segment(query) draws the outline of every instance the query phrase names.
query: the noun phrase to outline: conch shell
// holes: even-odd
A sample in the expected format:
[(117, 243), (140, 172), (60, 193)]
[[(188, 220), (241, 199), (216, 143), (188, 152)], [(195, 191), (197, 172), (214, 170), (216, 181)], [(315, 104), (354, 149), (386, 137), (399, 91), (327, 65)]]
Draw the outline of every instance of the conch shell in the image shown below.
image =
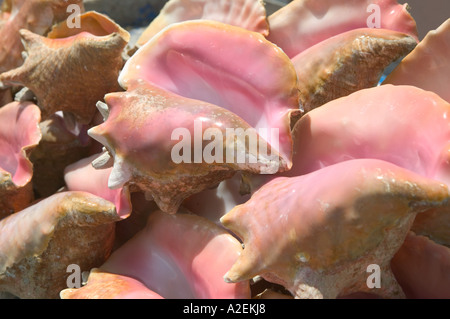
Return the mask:
[(244, 250), (237, 261), (224, 277), (227, 282), (238, 282), (260, 275), (267, 280), (282, 285), (298, 298), (334, 298), (358, 292), (373, 292), (367, 284), (367, 270), (370, 265), (379, 265), (382, 286), (375, 292), (384, 297), (398, 298), (404, 296), (390, 269), (390, 261), (403, 242), (417, 214), (442, 203), (449, 198), (449, 190), (444, 184), (421, 176), (387, 162), (369, 159), (342, 162), (302, 176), (290, 178), (281, 177), (273, 180), (256, 192), (248, 202), (235, 208), (221, 219), (223, 225), (243, 240)]
[(191, 20), (212, 20), (244, 28), (248, 30), (258, 32), (266, 36), (269, 34), (269, 26), (266, 17), (266, 12), (263, 1), (259, 0), (170, 0), (165, 4), (160, 13), (151, 23), (138, 40), (136, 45), (142, 46), (163, 29), (171, 24)]
[(265, 39), (261, 34), (218, 22), (212, 21), (193, 20), (171, 25), (154, 37), (136, 52), (127, 62), (119, 77), (120, 84), (126, 90), (132, 81), (142, 80), (179, 95), (189, 98), (204, 101), (224, 108), (236, 114), (258, 131), (266, 130), (262, 136), (269, 144), (270, 132), (279, 131), (279, 144), (277, 148), (274, 143), (270, 144), (283, 158), (289, 169), (291, 165), (292, 147), (291, 128), (301, 113), (299, 106), (299, 97), (297, 85), (297, 74), (289, 58), (276, 46)]
[(390, 30), (362, 28), (342, 33), (321, 42), (313, 46), (292, 58), (293, 63), (296, 69), (299, 79), (299, 89), (301, 96), (301, 101), (305, 111), (309, 111), (328, 102), (366, 88), (375, 87), (379, 82), (386, 68), (392, 63), (402, 58), (415, 48), (417, 43), (415, 39), (409, 35)]
[(114, 239), (114, 227), (119, 218), (113, 204), (91, 194), (82, 192), (65, 192), (58, 193), (0, 221), (0, 240), (2, 244), (0, 248), (0, 291), (5, 291), (21, 298), (57, 298), (61, 290), (67, 287), (68, 267), (72, 265), (78, 265), (82, 271), (89, 270), (102, 264), (110, 254)]
[[(164, 212), (175, 213), (183, 200), (191, 195), (218, 184), (223, 180), (232, 177), (236, 171), (240, 170), (257, 173), (264, 172), (275, 172), (287, 166), (282, 157), (271, 149), (252, 127), (232, 112), (208, 103), (179, 96), (141, 81), (129, 87), (127, 92), (112, 93), (105, 96), (106, 104), (99, 103), (99, 108), (105, 117), (105, 123), (88, 130), (90, 136), (104, 145), (107, 151), (96, 162), (95, 166), (100, 169), (114, 166), (109, 177), (108, 186), (114, 190), (129, 185), (136, 185), (147, 194), (148, 199), (153, 199)], [(227, 129), (242, 129), (258, 139), (259, 147), (268, 150), (267, 154), (249, 146), (246, 140), (246, 134), (227, 135)], [(208, 143), (204, 140), (207, 135), (214, 142)]]
[(450, 103), (450, 92), (448, 83), (450, 82), (450, 63), (448, 63), (448, 58), (450, 54), (450, 18), (437, 29), (429, 32), (425, 37), (409, 55), (402, 60), (402, 61), (386, 79), (382, 84), (405, 85), (410, 85), (434, 92)]
[(34, 33), (41, 35), (45, 35), (50, 29), (53, 24), (63, 21), (71, 14), (67, 9), (69, 5), (74, 4), (80, 8), (80, 12), (84, 11), (83, 0), (7, 0), (2, 3), (0, 19), (0, 73), (16, 68), (23, 64), (22, 51), (24, 50), (19, 33), (19, 29), (26, 29)]
[(29, 159), (29, 155), (33, 148), (37, 146), (41, 138), (41, 133), (39, 127), (39, 123), (41, 118), (39, 108), (31, 102), (13, 102), (0, 108), (0, 212), (0, 219), (25, 208), (34, 198), (31, 182), (33, 175), (33, 166)]
[(383, 86), (361, 90), (350, 95), (330, 102), (304, 115), (297, 123), (294, 129), (295, 152), (293, 169), (283, 175), (288, 176), (299, 176), (339, 162), (352, 159), (369, 158), (384, 160), (430, 178), (434, 178), (450, 186), (449, 138), (450, 134), (449, 118), (450, 104), (434, 93), (411, 86), (382, 85)]
[(269, 16), (270, 33), (268, 39), (282, 48), (288, 56), (292, 58), (312, 46), (333, 36), (358, 28), (374, 27), (396, 31), (410, 35), (418, 41), (418, 37), (416, 23), (407, 10), (407, 4), (401, 5), (395, 0), (299, 0), (295, 0)]
[[(282, 174), (286, 176), (299, 176), (333, 164), (352, 159), (372, 158), (387, 161), (426, 177), (435, 179), (450, 186), (450, 128), (449, 124), (450, 104), (434, 93), (411, 86), (382, 85), (382, 86), (359, 91), (343, 98), (332, 101), (308, 113), (298, 121), (294, 129), (295, 143), (294, 148), (295, 152), (293, 169)], [(450, 244), (450, 228), (443, 225), (450, 225), (449, 207), (439, 207), (417, 217), (417, 228), (412, 227), (417, 234), (426, 235), (443, 244)]]
[[(244, 299), (250, 298), (250, 289), (248, 281), (235, 284), (225, 283), (222, 278), (227, 268), (231, 266), (242, 251), (241, 244), (225, 230), (201, 217), (179, 213), (171, 215), (156, 211), (150, 214), (146, 228), (112, 254), (110, 258), (98, 269), (89, 276), (87, 285), (79, 289), (67, 289), (60, 293), (63, 298), (96, 296), (91, 292), (98, 287), (98, 278), (102, 278), (102, 284), (106, 295), (113, 297), (135, 294), (141, 295), (143, 291), (143, 285), (158, 295), (170, 299), (176, 298), (225, 299), (235, 298)], [(125, 282), (126, 291), (118, 291), (118, 286)], [(113, 275), (120, 274), (121, 278)], [(134, 279), (138, 281), (129, 283)]]
[[(51, 33), (52, 37), (66, 36), (61, 38), (46, 38), (26, 30), (20, 30), (20, 34), (24, 42), (28, 56), (23, 65), (16, 69), (7, 72), (0, 75), (0, 81), (5, 85), (19, 85), (28, 87), (35, 95), (44, 119), (60, 110), (73, 115), (80, 124), (89, 124), (97, 112), (95, 105), (106, 93), (118, 91), (120, 88), (117, 83), (117, 78), (124, 63), (122, 53), (129, 40), (129, 34), (107, 17), (96, 13), (86, 13), (81, 19), (86, 22), (81, 29), (58, 27)], [(74, 29), (79, 33), (74, 34)]]

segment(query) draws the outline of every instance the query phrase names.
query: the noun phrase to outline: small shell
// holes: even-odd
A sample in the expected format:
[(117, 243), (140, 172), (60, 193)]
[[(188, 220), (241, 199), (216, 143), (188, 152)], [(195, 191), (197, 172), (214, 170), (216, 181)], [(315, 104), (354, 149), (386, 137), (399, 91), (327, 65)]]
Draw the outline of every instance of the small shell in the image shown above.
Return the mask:
[(191, 20), (212, 20), (244, 28), (248, 30), (258, 32), (266, 36), (269, 34), (269, 26), (266, 17), (266, 12), (263, 1), (259, 0), (170, 0), (165, 4), (160, 13), (151, 23), (138, 40), (136, 45), (142, 46), (163, 29), (171, 24)]
[(292, 155), (292, 142), (290, 129), (297, 115), (301, 112), (299, 108), (299, 95), (297, 85), (297, 74), (289, 58), (276, 46), (268, 41), (260, 34), (237, 27), (213, 21), (194, 20), (171, 25), (140, 48), (127, 62), (119, 77), (120, 85), (126, 89), (132, 82), (141, 79), (181, 96), (207, 102), (224, 108), (236, 114), (257, 130), (279, 131), (279, 144), (269, 143), (283, 158), (289, 169)]
[(80, 192), (67, 192), (56, 194), (0, 221), (0, 287), (0, 291), (8, 292), (20, 298), (57, 298), (61, 290), (67, 287), (68, 267), (73, 264), (77, 265), (84, 271), (100, 266), (110, 254), (114, 239), (114, 223), (120, 219), (116, 212), (113, 204), (91, 194)]
[(235, 208), (221, 219), (223, 225), (242, 239), (245, 247), (238, 260), (224, 277), (227, 282), (237, 282), (260, 275), (267, 280), (282, 285), (298, 298), (334, 298), (357, 292), (371, 292), (366, 283), (366, 269), (370, 264), (380, 265), (382, 286), (376, 293), (386, 297), (402, 297), (402, 292), (391, 273), (389, 264), (394, 254), (400, 247), (417, 213), (438, 205), (449, 197), (449, 191), (446, 186), (431, 179), (427, 179), (384, 161), (372, 160), (353, 160), (330, 166), (306, 175), (290, 178), (278, 178), (265, 185), (246, 203)]
[[(43, 37), (25, 30), (20, 31), (28, 56), (24, 64), (20, 67), (0, 75), (0, 81), (5, 85), (20, 85), (28, 87), (37, 97), (37, 104), (41, 109), (45, 119), (58, 111), (72, 113), (81, 124), (89, 124), (97, 111), (95, 104), (107, 93), (121, 90), (116, 81), (124, 62), (121, 54), (127, 43), (129, 36), (127, 32), (121, 29), (105, 36), (103, 31), (110, 31), (106, 29), (85, 27), (88, 31), (100, 30), (100, 36), (77, 29), (80, 33), (64, 38), (51, 39)], [(115, 25), (112, 21), (97, 14), (104, 23), (109, 23), (114, 30)]]
[[(109, 179), (108, 186), (113, 189), (120, 188), (129, 184), (134, 184), (156, 201), (159, 207), (166, 212), (175, 213), (183, 200), (191, 195), (213, 186), (224, 180), (233, 176), (237, 170), (259, 173), (268, 171), (275, 172), (287, 165), (278, 153), (272, 152), (266, 143), (250, 125), (234, 114), (222, 108), (205, 102), (184, 98), (144, 83), (137, 83), (126, 92), (107, 94), (105, 100), (109, 108), (106, 122), (89, 130), (89, 135), (104, 145), (115, 161)], [(226, 131), (230, 129), (240, 129), (257, 138), (258, 146), (270, 151), (266, 154), (250, 147), (245, 134), (231, 135)], [(214, 132), (214, 142), (207, 143), (205, 136), (209, 132)], [(204, 157), (215, 152), (211, 158)], [(210, 149), (214, 143), (214, 152)]]
[(301, 94), (301, 101), (305, 111), (309, 111), (328, 102), (366, 88), (375, 87), (379, 82), (383, 71), (392, 63), (402, 58), (410, 52), (417, 44), (414, 38), (405, 34), (390, 30), (361, 28), (342, 33), (321, 42), (313, 46), (291, 59), (296, 69), (299, 79), (299, 90)]
[(386, 79), (383, 83), (397, 85), (410, 85), (434, 92), (450, 103), (450, 92), (449, 88), (450, 76), (450, 63), (448, 63), (448, 58), (450, 54), (450, 18), (437, 29), (429, 32), (426, 36), (412, 52), (406, 57), (402, 61)]
[[(117, 296), (134, 293), (141, 293), (144, 289), (139, 283), (161, 296), (170, 299), (188, 298), (211, 299), (250, 298), (249, 281), (236, 284), (230, 284), (223, 281), (223, 275), (238, 257), (242, 250), (241, 245), (237, 240), (222, 228), (200, 217), (194, 215), (178, 214), (170, 215), (157, 211), (150, 215), (146, 228), (112, 254), (110, 258), (95, 272), (110, 273), (107, 286), (112, 287), (117, 287), (120, 281), (129, 281), (131, 277), (138, 281), (133, 283), (134, 289), (130, 291), (129, 285), (119, 289), (115, 288), (112, 293)], [(92, 296), (91, 292), (95, 287), (91, 288), (90, 279), (87, 285), (76, 292), (72, 291), (71, 295), (87, 297)], [(119, 274), (126, 277), (118, 278), (111, 274)], [(66, 292), (62, 292), (63, 297), (69, 297)]]
[(21, 103), (13, 102), (0, 108), (0, 211), (0, 219), (14, 212), (16, 212), (26, 207), (34, 198), (31, 182), (33, 175), (33, 166), (29, 159), (29, 154), (38, 144), (41, 138), (41, 133), (39, 128), (40, 116), (40, 112), (38, 107), (32, 103), (28, 102)]
[(282, 48), (291, 59), (308, 48), (320, 42), (338, 34), (355, 29), (371, 27), (370, 22), (372, 15), (379, 15), (380, 28), (401, 32), (412, 36), (418, 41), (416, 23), (407, 10), (407, 4), (401, 5), (395, 0), (299, 0), (294, 0), (273, 14), (269, 18), (270, 32), (268, 39)]

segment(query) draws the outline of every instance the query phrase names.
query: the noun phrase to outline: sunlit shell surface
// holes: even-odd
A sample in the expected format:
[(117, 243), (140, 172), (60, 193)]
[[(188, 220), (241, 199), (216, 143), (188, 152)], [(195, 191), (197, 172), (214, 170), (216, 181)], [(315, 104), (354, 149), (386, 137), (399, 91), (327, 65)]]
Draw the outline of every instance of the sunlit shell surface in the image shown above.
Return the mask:
[(341, 99), (337, 99), (308, 113), (298, 121), (294, 129), (295, 141), (295, 152), (293, 169), (285, 173), (286, 176), (297, 176), (314, 171), (323, 167), (347, 160), (359, 158), (374, 158), (387, 161), (425, 176), (450, 184), (450, 165), (449, 161), (450, 137), (450, 104), (434, 93), (411, 86), (401, 86), (386, 85), (359, 91)]
[(162, 299), (163, 297), (149, 289), (144, 284), (137, 280), (130, 277), (110, 273), (101, 271), (100, 269), (94, 268), (90, 272), (87, 285), (80, 289), (65, 289), (61, 291), (60, 296), (63, 299)]
[[(156, 211), (151, 214), (146, 228), (125, 244), (111, 256), (105, 264), (100, 267), (99, 272), (123, 275), (126, 281), (134, 278), (159, 295), (165, 298), (250, 298), (250, 289), (248, 281), (236, 284), (229, 284), (223, 281), (223, 276), (229, 267), (238, 257), (242, 250), (240, 243), (232, 236), (223, 229), (201, 217), (182, 214), (170, 215)], [(89, 280), (87, 285), (78, 291), (63, 291), (62, 295), (67, 298), (82, 295), (83, 291), (92, 295)], [(113, 275), (107, 285), (112, 291), (119, 283)], [(142, 291), (142, 287), (134, 283), (135, 289)]]
[(2, 244), (0, 248), (0, 291), (5, 291), (22, 298), (57, 298), (61, 290), (66, 287), (67, 267), (73, 263), (85, 269), (89, 269), (101, 265), (109, 255), (113, 244), (115, 223), (119, 218), (113, 204), (105, 200), (88, 193), (80, 192), (62, 192), (54, 195), (0, 221), (0, 240)]
[[(335, 100), (306, 114), (297, 124), (294, 130), (296, 144), (293, 169), (284, 174), (288, 176), (298, 176), (340, 162), (358, 158), (373, 158), (387, 161), (427, 177), (436, 179), (450, 186), (450, 119), (448, 115), (450, 111), (450, 105), (444, 100), (434, 93), (411, 86), (402, 86), (384, 85), (379, 87), (359, 91), (347, 97)], [(450, 222), (449, 208), (442, 207), (418, 218), (418, 233), (431, 236), (442, 243), (450, 244), (450, 228), (446, 227)]]
[(40, 35), (44, 35), (51, 27), (54, 23), (64, 21), (70, 14), (66, 8), (71, 4), (79, 5), (80, 11), (83, 10), (83, 0), (13, 0), (11, 1), (4, 1), (0, 18), (0, 73), (7, 71), (20, 66), (23, 62), (21, 52), (24, 50), (19, 33), (19, 29), (26, 29)]
[(383, 83), (387, 84), (402, 85), (412, 85), (430, 91), (435, 92), (448, 102), (450, 102), (450, 89), (449, 91), (450, 71), (449, 55), (450, 49), (450, 18), (437, 29), (429, 32), (423, 40), (419, 44), (396, 68), (387, 78)]
[[(267, 171), (276, 172), (279, 168), (287, 165), (277, 154), (273, 160), (268, 156), (246, 147), (245, 136), (227, 136), (226, 129), (231, 128), (250, 130), (257, 132), (235, 114), (223, 108), (201, 101), (185, 98), (143, 82), (143, 84), (135, 83), (127, 92), (110, 94), (105, 97), (106, 107), (103, 111), (108, 113), (104, 123), (89, 130), (89, 135), (104, 145), (106, 149), (104, 165), (99, 165), (98, 168), (114, 166), (109, 178), (108, 186), (113, 189), (120, 188), (129, 184), (136, 184), (166, 212), (175, 213), (182, 200), (191, 195), (218, 184), (222, 180), (232, 177), (235, 171), (243, 170), (256, 173)], [(212, 150), (206, 153), (205, 148), (212, 148), (202, 139), (208, 131), (214, 132), (217, 145), (216, 150), (211, 162), (205, 162), (205, 154), (212, 154)], [(176, 146), (184, 141), (187, 146), (181, 150)], [(173, 155), (183, 152), (180, 161)], [(196, 135), (201, 137), (200, 143), (194, 139)], [(266, 142), (262, 138), (259, 147)], [(229, 162), (228, 153), (233, 155)], [(182, 134), (176, 131), (183, 128)], [(270, 147), (266, 145), (266, 149), (270, 152)], [(238, 160), (242, 154), (243, 161)], [(166, 123), (162, 127), (159, 123)]]
[[(267, 299), (353, 299), (450, 298), (450, 18), (423, 38), (417, 34), (426, 27), (416, 9), (395, 0), (178, 0), (159, 1), (127, 0), (0, 0), (0, 298), (97, 299), (257, 299), (242, 304), (241, 311), (263, 310), (260, 315), (280, 315), (275, 308), (264, 308)], [(207, 312), (218, 314), (226, 309), (215, 308), (175, 307), (162, 301), (166, 313)], [(425, 9), (434, 17), (433, 4)], [(151, 304), (147, 316), (157, 312)]]
[(290, 168), (292, 151), (292, 141), (290, 131), (292, 117), (299, 114), (299, 98), (297, 86), (297, 76), (290, 60), (278, 47), (268, 41), (260, 34), (237, 27), (213, 21), (188, 21), (170, 26), (160, 33), (138, 50), (126, 64), (119, 78), (120, 85), (126, 89), (135, 79), (141, 79), (179, 95), (211, 103), (235, 113), (256, 129), (277, 129), (279, 133), (279, 147), (272, 145), (281, 155)]
[(315, 45), (292, 58), (299, 80), (299, 88), (303, 108), (308, 111), (335, 99), (345, 96), (362, 89), (374, 87), (378, 84), (383, 73), (389, 65), (408, 54), (417, 44), (415, 39), (409, 35), (384, 29), (361, 28), (339, 34)]
[[(374, 23), (373, 27), (383, 28), (408, 34), (415, 37), (418, 41), (416, 23), (407, 10), (407, 5), (399, 5), (396, 0), (325, 0), (321, 1), (313, 0), (294, 0), (273, 14), (269, 18), (270, 31), (268, 39), (282, 48), (288, 56), (292, 58), (312, 46), (335, 35), (358, 28), (365, 28)], [(371, 17), (374, 9), (379, 15), (379, 27)]]
[(165, 5), (158, 16), (154, 19), (138, 40), (137, 45), (142, 46), (159, 32), (170, 24), (191, 20), (212, 20), (240, 27), (263, 34), (267, 36), (269, 32), (269, 28), (264, 5), (261, 0), (170, 0)]
[[(42, 110), (43, 117), (47, 118), (59, 110), (73, 115), (81, 124), (89, 124), (97, 111), (95, 105), (106, 93), (118, 91), (117, 76), (124, 63), (122, 53), (129, 39), (128, 33), (106, 17), (95, 13), (85, 14), (82, 20), (84, 27), (80, 29), (76, 28), (71, 29), (59, 27), (51, 32), (52, 38), (43, 37), (26, 30), (20, 30), (20, 34), (24, 42), (28, 56), (23, 65), (16, 69), (0, 74), (0, 81), (5, 85), (19, 85), (28, 87), (37, 97), (37, 103)], [(110, 61), (106, 65), (104, 61)]]
[(365, 271), (370, 263), (381, 266), (383, 286), (375, 292), (384, 297), (402, 297), (403, 293), (392, 275), (389, 264), (394, 254), (400, 247), (417, 213), (441, 204), (449, 197), (449, 190), (444, 184), (423, 177), (384, 161), (368, 160), (347, 161), (321, 169), (306, 175), (289, 178), (281, 177), (273, 180), (256, 192), (249, 201), (242, 205), (237, 206), (221, 219), (224, 225), (243, 240), (244, 250), (238, 260), (224, 277), (227, 282), (237, 282), (260, 275), (266, 279), (282, 285), (298, 298), (334, 298), (360, 291), (371, 292), (367, 285)]

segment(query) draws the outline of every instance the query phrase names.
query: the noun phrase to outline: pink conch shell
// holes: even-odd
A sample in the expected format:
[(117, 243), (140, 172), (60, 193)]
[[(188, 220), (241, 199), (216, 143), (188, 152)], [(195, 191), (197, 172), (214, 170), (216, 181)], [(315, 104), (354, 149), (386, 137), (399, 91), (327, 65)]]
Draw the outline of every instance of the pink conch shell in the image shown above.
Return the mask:
[(69, 132), (62, 117), (56, 114), (39, 124), (42, 136), (38, 146), (34, 149), (30, 157), (33, 164), (33, 185), (35, 193), (39, 198), (44, 198), (52, 195), (60, 189), (65, 186), (64, 177), (64, 171), (67, 166), (89, 155), (91, 141), (84, 142), (82, 138)]
[(301, 97), (301, 102), (306, 112), (335, 99), (345, 96), (362, 89), (376, 86), (379, 82), (384, 70), (393, 62), (407, 55), (417, 44), (415, 39), (405, 34), (390, 30), (362, 28), (353, 30), (334, 36), (315, 45), (291, 59), (296, 69), (299, 79), (299, 89)]
[(130, 39), (130, 34), (124, 29), (119, 25), (112, 20), (107, 16), (94, 11), (89, 11), (84, 13), (79, 16), (79, 20), (80, 28), (70, 28), (67, 23), (67, 21), (65, 21), (53, 26), (51, 30), (47, 35), (48, 38), (56, 39), (57, 38), (66, 38), (71, 36), (75, 36), (83, 32), (87, 32), (94, 35), (99, 36), (106, 36), (114, 33), (118, 33), (127, 43)]
[(333, 165), (303, 176), (290, 178), (280, 177), (263, 186), (248, 202), (235, 208), (221, 219), (222, 223), (242, 239), (245, 247), (238, 260), (224, 277), (227, 282), (237, 282), (260, 275), (267, 280), (283, 285), (297, 298), (334, 298), (357, 292), (371, 292), (366, 283), (368, 266), (375, 263), (380, 267), (382, 287), (376, 293), (386, 297), (402, 297), (402, 292), (391, 273), (389, 264), (394, 254), (400, 247), (417, 213), (439, 204), (449, 197), (449, 190), (445, 185), (383, 161), (369, 159), (348, 161)]
[(361, 90), (350, 95), (330, 102), (308, 113), (299, 120), (294, 128), (295, 144), (294, 164), (292, 170), (284, 174), (288, 176), (298, 176), (345, 160), (363, 158), (373, 158), (388, 161), (427, 177), (434, 178), (450, 185), (450, 125), (450, 105), (434, 93), (410, 86), (401, 86), (385, 85), (378, 87)]
[(259, 0), (170, 0), (165, 5), (158, 16), (154, 19), (138, 40), (136, 45), (142, 46), (158, 33), (170, 24), (191, 20), (212, 20), (244, 28), (248, 30), (258, 32), (266, 36), (269, 34), (269, 26), (266, 17), (266, 12), (263, 1)]
[(99, 269), (95, 268), (90, 271), (87, 285), (79, 289), (66, 289), (60, 292), (61, 299), (163, 299), (160, 295), (152, 291), (139, 281), (130, 277), (103, 272)]
[(108, 181), (112, 168), (98, 170), (93, 167), (91, 163), (96, 159), (101, 157), (97, 154), (81, 160), (73, 164), (66, 167), (64, 177), (68, 191), (81, 191), (90, 193), (109, 201), (115, 204), (118, 215), (122, 218), (125, 218), (129, 216), (131, 212), (131, 201), (128, 187), (125, 187), (113, 190), (108, 187)]
[[(165, 298), (190, 298), (209, 299), (250, 298), (250, 290), (248, 281), (236, 284), (224, 283), (223, 276), (229, 267), (235, 262), (242, 250), (241, 244), (225, 230), (199, 216), (182, 214), (171, 215), (156, 211), (151, 214), (146, 228), (112, 254), (106, 263), (99, 268), (99, 271), (134, 278), (156, 293)], [(87, 286), (80, 289), (89, 291), (89, 281)], [(114, 287), (114, 282), (109, 284)]]
[(277, 150), (289, 166), (292, 153), (292, 142), (290, 130), (291, 116), (296, 117), (299, 112), (299, 96), (297, 86), (297, 76), (290, 60), (279, 48), (268, 41), (261, 34), (218, 22), (197, 20), (172, 25), (153, 38), (129, 59), (119, 77), (119, 82), (123, 88), (127, 88), (130, 82), (139, 79), (147, 81), (181, 96), (204, 101), (222, 107), (235, 113), (257, 130), (263, 129), (268, 130), (279, 129), (279, 146)]
[[(383, 85), (379, 87), (359, 91), (347, 97), (335, 100), (308, 113), (298, 121), (294, 129), (295, 143), (294, 165), (291, 171), (283, 173), (287, 176), (299, 176), (333, 164), (351, 159), (370, 158), (384, 160), (427, 177), (436, 179), (450, 186), (450, 105), (434, 93), (410, 86)], [(450, 244), (450, 228), (441, 229), (430, 227), (434, 225), (450, 225), (449, 207), (432, 211), (419, 217), (422, 224), (420, 234), (427, 234), (442, 243)]]
[(449, 88), (450, 78), (450, 65), (449, 61), (450, 51), (450, 18), (436, 30), (430, 31), (414, 50), (402, 61), (386, 79), (383, 83), (387, 84), (402, 85), (410, 85), (434, 92), (450, 103), (450, 92)]
[(55, 23), (65, 20), (72, 12), (67, 10), (69, 5), (74, 4), (79, 6), (80, 11), (84, 11), (83, 0), (14, 0), (12, 1), (3, 1), (0, 19), (0, 73), (19, 67), (23, 63), (22, 54), (21, 54), (24, 49), (19, 34), (19, 29), (26, 29), (37, 34), (43, 35), (48, 32), (51, 26)]
[(393, 259), (391, 263), (393, 272), (395, 276), (408, 298), (423, 299), (450, 299), (450, 248), (436, 244), (431, 240), (425, 237), (416, 235), (412, 232), (410, 232), (402, 246)]
[(31, 182), (33, 175), (33, 166), (28, 157), (30, 152), (39, 142), (41, 138), (41, 133), (39, 128), (40, 116), (40, 112), (38, 107), (32, 103), (28, 102), (23, 103), (13, 102), (1, 108), (0, 109), (0, 212), (0, 219), (14, 212), (16, 212), (26, 207), (33, 199), (33, 194)]
[(282, 48), (288, 56), (292, 58), (312, 46), (328, 38), (353, 29), (372, 27), (372, 15), (379, 13), (380, 27), (412, 35), (418, 42), (416, 23), (407, 10), (407, 5), (399, 5), (396, 0), (299, 0), (295, 0), (273, 14), (269, 18), (270, 32), (268, 39)]
[[(105, 113), (107, 119), (104, 123), (89, 130), (89, 135), (104, 145), (108, 150), (99, 161), (105, 163), (96, 166), (98, 168), (114, 166), (109, 179), (108, 186), (113, 189), (120, 188), (128, 183), (136, 185), (154, 200), (164, 212), (175, 213), (183, 200), (191, 195), (218, 184), (222, 180), (232, 177), (235, 172), (240, 170), (257, 173), (274, 172), (287, 167), (278, 153), (274, 153), (262, 138), (258, 138), (259, 147), (268, 150), (266, 154), (248, 146), (245, 135), (227, 135), (226, 129), (242, 128), (244, 131), (253, 132), (256, 137), (258, 133), (239, 117), (223, 108), (204, 102), (181, 97), (172, 93), (144, 83), (136, 83), (126, 92), (112, 93), (105, 96), (106, 105), (99, 103), (99, 109)], [(212, 154), (210, 143), (214, 143), (214, 158), (206, 159), (204, 155), (208, 148)], [(180, 142), (187, 146), (182, 150), (183, 158), (175, 159), (173, 154), (180, 154)], [(217, 143), (210, 142), (203, 139), (210, 132)]]
[[(5, 85), (20, 85), (28, 87), (36, 96), (44, 118), (47, 118), (58, 111), (63, 111), (74, 115), (81, 124), (89, 124), (97, 111), (95, 107), (96, 102), (102, 99), (106, 93), (121, 90), (116, 80), (124, 63), (122, 53), (128, 40), (123, 34), (129, 35), (125, 30), (120, 30), (104, 36), (103, 32), (98, 35), (92, 34), (79, 29), (80, 33), (64, 38), (51, 39), (43, 37), (25, 30), (20, 31), (28, 56), (24, 64), (20, 67), (0, 75), (0, 81)], [(114, 22), (108, 20), (111, 25)]]
[(21, 298), (57, 298), (62, 289), (67, 288), (68, 266), (75, 264), (83, 270), (89, 270), (104, 263), (110, 253), (114, 238), (114, 223), (120, 219), (116, 212), (113, 204), (91, 194), (80, 192), (66, 192), (56, 194), (0, 221), (0, 287), (0, 291), (5, 291)]

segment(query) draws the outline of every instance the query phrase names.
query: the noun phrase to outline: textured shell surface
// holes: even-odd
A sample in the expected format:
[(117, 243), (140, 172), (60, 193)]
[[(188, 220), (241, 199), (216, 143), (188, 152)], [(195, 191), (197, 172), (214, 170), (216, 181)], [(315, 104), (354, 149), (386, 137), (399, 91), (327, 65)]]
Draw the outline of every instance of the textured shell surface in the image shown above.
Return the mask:
[[(268, 17), (270, 28), (268, 39), (282, 48), (288, 56), (292, 58), (310, 47), (335, 35), (358, 28), (364, 28), (368, 27), (368, 19), (369, 15), (367, 12), (370, 6), (377, 6), (380, 14), (380, 28), (393, 30), (411, 35), (418, 41), (417, 29), (416, 22), (407, 10), (407, 5), (401, 5), (395, 0), (327, 0), (323, 1), (311, 0), (294, 0)], [(302, 39), (302, 41), (296, 41), (296, 39)]]
[(188, 0), (170, 0), (165, 5), (159, 14), (150, 24), (137, 41), (137, 46), (142, 46), (160, 31), (171, 24), (191, 20), (212, 20), (244, 28), (248, 30), (258, 32), (266, 36), (269, 34), (269, 27), (266, 15), (266, 10), (264, 4), (261, 0)]

